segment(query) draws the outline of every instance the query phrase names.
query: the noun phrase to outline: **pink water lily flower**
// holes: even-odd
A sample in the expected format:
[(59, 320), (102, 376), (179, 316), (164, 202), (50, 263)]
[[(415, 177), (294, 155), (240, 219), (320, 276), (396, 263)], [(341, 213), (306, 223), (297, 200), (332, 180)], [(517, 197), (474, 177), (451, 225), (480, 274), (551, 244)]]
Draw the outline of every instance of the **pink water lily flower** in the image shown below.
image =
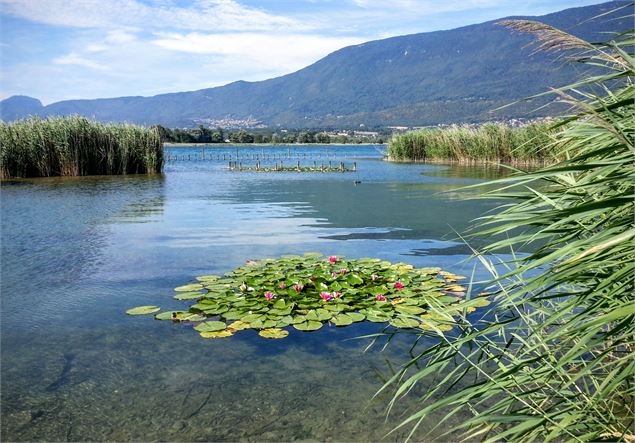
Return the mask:
[(265, 292), (264, 296), (267, 300), (271, 300), (277, 297), (275, 295), (271, 292)]
[(385, 301), (387, 300), (385, 296), (381, 294), (377, 294), (375, 297), (376, 300), (379, 301)]
[(345, 274), (349, 272), (349, 270), (345, 268), (343, 268), (339, 270), (340, 274)]
[(287, 285), (285, 283), (281, 283), (277, 286), (281, 289), (283, 289), (287, 288)]
[(335, 256), (330, 256), (329, 259), (328, 259), (330, 263), (336, 263), (338, 262), (338, 258)]
[(330, 294), (335, 298), (340, 298), (342, 294), (343, 293), (336, 291), (334, 291)]
[(320, 296), (325, 302), (329, 301), (333, 299), (333, 297), (330, 293), (326, 292), (322, 292), (321, 291)]
[(380, 276), (376, 274), (372, 274), (371, 276), (371, 280), (373, 280), (373, 281), (379, 278), (380, 278)]
[(332, 278), (337, 278), (338, 274), (337, 272), (332, 272), (331, 274)]
[(295, 291), (299, 293), (300, 292), (304, 289), (304, 285), (300, 284), (296, 284), (291, 287), (295, 290)]
[(399, 282), (394, 283), (394, 286), (392, 286), (396, 289), (402, 289), (406, 286), (404, 284), (398, 281)]

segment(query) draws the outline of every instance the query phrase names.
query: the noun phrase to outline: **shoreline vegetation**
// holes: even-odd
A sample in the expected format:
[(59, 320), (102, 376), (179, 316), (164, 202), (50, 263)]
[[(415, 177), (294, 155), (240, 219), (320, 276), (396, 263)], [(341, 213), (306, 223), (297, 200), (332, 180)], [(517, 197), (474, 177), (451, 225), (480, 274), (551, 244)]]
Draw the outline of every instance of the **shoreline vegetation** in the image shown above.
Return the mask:
[(235, 143), (231, 142), (215, 143), (199, 143), (177, 142), (163, 142), (163, 146), (174, 147), (190, 147), (190, 146), (210, 148), (224, 148), (237, 146), (244, 147), (264, 147), (285, 146), (294, 147), (335, 146), (333, 147), (342, 146), (372, 145), (381, 146), (386, 146), (386, 143), (360, 143), (356, 142), (342, 143), (269, 143)]
[(451, 127), (422, 129), (392, 136), (387, 149), (387, 160), (397, 162), (448, 163), (471, 164), (493, 162), (503, 164), (548, 164), (561, 160), (554, 149), (553, 136), (555, 132), (552, 128), (555, 122), (549, 121), (541, 121), (518, 127), (513, 127), (500, 123), (489, 123), (476, 127), (465, 125), (455, 125)]
[(105, 124), (77, 116), (70, 117), (30, 118), (11, 123), (0, 122), (0, 179), (61, 176), (114, 175), (157, 173), (162, 171), (164, 160), (160, 133), (156, 127), (147, 128), (129, 124)]
[[(482, 216), (464, 238), (491, 238), (490, 244), (473, 254), (491, 274), (491, 281), (485, 283), (493, 301), (491, 310), (475, 319), (463, 314), (458, 321), (447, 319), (459, 332), (451, 337), (436, 331), (439, 342), (431, 347), (410, 350), (412, 358), (381, 388), (396, 387), (389, 409), (425, 379), (435, 381), (419, 399), (420, 407), (397, 425), (395, 429), (411, 427), (406, 442), (425, 417), (440, 413), (439, 423), (455, 423), (445, 434), (448, 440), (458, 433), (462, 441), (557, 441), (561, 442), (612, 441), (635, 442), (634, 424), (635, 370), (633, 355), (635, 348), (635, 307), (633, 303), (635, 262), (634, 184), (635, 166), (635, 59), (632, 52), (635, 29), (616, 36), (608, 43), (590, 43), (545, 24), (526, 20), (511, 20), (500, 23), (514, 31), (532, 34), (539, 49), (553, 52), (575, 51), (570, 60), (598, 68), (598, 74), (549, 92), (564, 101), (574, 111), (551, 129), (552, 143), (537, 141), (538, 152), (563, 157), (554, 164), (478, 185), (483, 190), (479, 197), (504, 199), (498, 209)], [(489, 134), (486, 129), (469, 135), (479, 142)], [(442, 134), (423, 134), (424, 140), (438, 140)], [(464, 135), (466, 131), (458, 127), (454, 135)], [(511, 260), (495, 256), (511, 253)], [(432, 315), (444, 314), (433, 307)], [(443, 139), (442, 147), (453, 146)], [(632, 7), (627, 4), (613, 11)]]

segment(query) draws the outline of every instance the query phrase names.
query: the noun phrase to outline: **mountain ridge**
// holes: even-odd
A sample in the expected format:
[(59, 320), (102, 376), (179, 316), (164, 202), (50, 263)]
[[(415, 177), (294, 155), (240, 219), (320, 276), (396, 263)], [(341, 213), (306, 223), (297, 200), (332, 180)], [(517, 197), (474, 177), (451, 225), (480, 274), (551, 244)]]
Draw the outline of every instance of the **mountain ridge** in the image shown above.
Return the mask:
[(279, 77), (253, 82), (239, 80), (225, 85), (185, 92), (174, 92), (147, 97), (135, 96), (79, 100), (65, 100), (38, 107), (39, 100), (16, 95), (0, 102), (0, 118), (6, 121), (32, 114), (41, 116), (79, 114), (103, 121), (125, 121), (147, 125), (158, 124), (183, 127), (210, 124), (221, 118), (245, 119), (251, 117), (269, 126), (350, 128), (362, 125), (369, 127), (397, 125), (420, 126), (433, 124), (540, 116), (554, 112), (531, 112), (545, 101), (527, 103), (492, 114), (491, 110), (520, 99), (573, 81), (579, 74), (574, 66), (566, 65), (551, 54), (537, 53), (528, 47), (531, 37), (513, 32), (495, 23), (505, 19), (529, 19), (541, 21), (588, 40), (600, 40), (604, 32), (628, 29), (628, 20), (587, 20), (629, 2), (620, 0), (601, 4), (572, 8), (538, 17), (516, 16), (446, 30), (397, 36), (344, 47), (297, 71)]

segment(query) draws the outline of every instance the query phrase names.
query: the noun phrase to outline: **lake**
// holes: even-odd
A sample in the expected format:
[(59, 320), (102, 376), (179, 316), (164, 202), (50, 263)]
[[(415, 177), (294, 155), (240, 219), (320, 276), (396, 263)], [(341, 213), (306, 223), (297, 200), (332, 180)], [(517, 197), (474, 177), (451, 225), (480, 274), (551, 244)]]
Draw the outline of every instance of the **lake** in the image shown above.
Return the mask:
[[(385, 435), (417, 406), (416, 395), (408, 396), (386, 417), (390, 391), (372, 398), (393, 371), (408, 360), (412, 334), (401, 334), (384, 349), (381, 342), (365, 350), (370, 340), (355, 338), (382, 331), (384, 325), (368, 322), (340, 328), (326, 326), (315, 332), (291, 331), (285, 340), (265, 340), (252, 331), (243, 331), (230, 338), (204, 340), (188, 325), (153, 320), (152, 316), (127, 316), (124, 311), (134, 306), (155, 304), (167, 309), (182, 309), (193, 303), (173, 300), (173, 288), (192, 281), (198, 275), (226, 273), (252, 259), (313, 252), (357, 258), (367, 256), (419, 266), (438, 266), (469, 277), (475, 264), (465, 262), (470, 250), (455, 237), (474, 219), (493, 206), (493, 202), (466, 200), (454, 189), (498, 175), (497, 171), (466, 167), (382, 162), (382, 146), (314, 146), (306, 147), (207, 147), (203, 161), (201, 147), (167, 147), (165, 155), (182, 159), (168, 162), (163, 175), (151, 176), (49, 178), (4, 182), (1, 191), (1, 384), (2, 440), (7, 441), (400, 441), (409, 433), (407, 428)], [(356, 173), (269, 173), (226, 170), (228, 156), (239, 153), (245, 166), (255, 164), (254, 155), (283, 156), (285, 164), (357, 163)], [(435, 430), (439, 417), (429, 417), (416, 436), (437, 437), (451, 422)], [(476, 268), (476, 279), (488, 277)], [(424, 393), (427, 380), (418, 387)]]

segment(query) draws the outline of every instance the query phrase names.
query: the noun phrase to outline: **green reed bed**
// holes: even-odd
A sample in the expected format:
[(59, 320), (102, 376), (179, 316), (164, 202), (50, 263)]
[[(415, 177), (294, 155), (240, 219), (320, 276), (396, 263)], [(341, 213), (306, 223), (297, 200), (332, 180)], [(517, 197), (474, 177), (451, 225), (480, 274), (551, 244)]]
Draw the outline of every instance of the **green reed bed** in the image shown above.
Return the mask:
[(129, 124), (106, 124), (92, 121), (80, 116), (54, 117), (43, 119), (35, 117), (11, 123), (0, 123), (0, 179), (14, 178), (60, 176), (111, 175), (161, 172), (163, 165), (163, 150), (159, 132), (156, 128), (146, 128)]
[[(610, 441), (635, 442), (635, 278), (635, 59), (632, 52), (635, 33), (632, 29), (605, 44), (592, 44), (544, 24), (523, 20), (503, 22), (516, 31), (534, 34), (541, 48), (554, 51), (578, 50), (575, 61), (598, 68), (598, 74), (554, 91), (573, 108), (574, 113), (560, 123), (554, 146), (564, 159), (558, 163), (487, 183), (496, 189), (484, 192), (487, 197), (506, 199), (505, 205), (480, 219), (478, 235), (493, 239), (482, 252), (489, 254), (522, 248), (531, 252), (499, 266), (479, 251), (474, 254), (491, 273), (492, 309), (480, 318), (461, 317), (453, 326), (460, 332), (453, 336), (438, 334), (438, 345), (414, 352), (415, 357), (385, 385), (398, 385), (391, 406), (425, 377), (435, 380), (435, 386), (422, 397), (420, 409), (398, 424), (415, 429), (430, 413), (444, 413), (439, 423), (452, 424), (462, 441), (585, 442)], [(460, 412), (469, 412), (467, 420)]]
[(550, 149), (552, 131), (548, 122), (538, 122), (519, 127), (513, 127), (500, 123), (490, 123), (477, 127), (462, 125), (456, 125), (445, 128), (434, 128), (419, 130), (393, 136), (389, 143), (388, 150), (388, 159), (396, 161), (447, 161), (470, 162), (489, 161), (503, 163), (548, 163), (554, 161), (554, 152)]

